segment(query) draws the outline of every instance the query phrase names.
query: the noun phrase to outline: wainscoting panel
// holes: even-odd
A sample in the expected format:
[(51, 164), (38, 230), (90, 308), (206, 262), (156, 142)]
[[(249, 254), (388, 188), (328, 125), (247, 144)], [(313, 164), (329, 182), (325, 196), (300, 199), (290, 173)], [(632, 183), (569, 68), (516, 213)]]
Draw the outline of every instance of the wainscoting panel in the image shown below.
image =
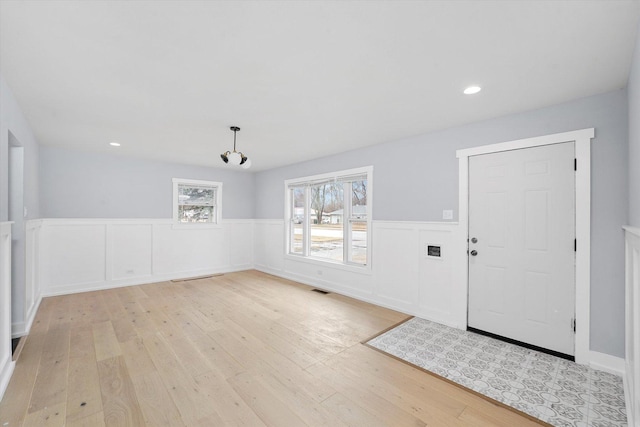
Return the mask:
[(41, 282), (40, 278), (41, 256), (40, 248), (42, 224), (42, 220), (28, 220), (25, 228), (26, 236), (26, 243), (25, 248), (26, 252), (25, 263), (25, 301), (24, 318), (12, 324), (12, 337), (19, 337), (27, 334), (34, 319), (41, 300)]
[(185, 226), (174, 226), (170, 224), (155, 224), (153, 236), (153, 274), (161, 276), (176, 273), (203, 272), (207, 270), (222, 270), (224, 266), (229, 265), (229, 255), (224, 226), (213, 228), (189, 228)]
[(454, 327), (460, 327), (460, 320), (456, 316), (456, 297), (454, 293), (453, 278), (454, 266), (458, 257), (456, 257), (456, 250), (464, 253), (465, 248), (455, 249), (454, 238), (455, 227), (447, 224), (437, 225), (433, 224), (427, 229), (421, 229), (419, 234), (420, 240), (418, 252), (419, 262), (419, 295), (418, 300), (419, 312), (427, 314), (431, 320), (437, 319), (441, 323)]
[(375, 295), (381, 302), (405, 311), (415, 311), (415, 306), (420, 292), (419, 279), (419, 243), (420, 233), (417, 224), (409, 224), (385, 222), (374, 222), (373, 227), (373, 251), (372, 258), (375, 288)]
[(373, 227), (374, 245), (374, 270), (376, 295), (381, 302), (414, 315), (454, 327), (465, 328), (464, 322), (459, 318), (456, 292), (458, 288), (454, 282), (455, 265), (460, 259), (464, 260), (465, 248), (456, 248), (454, 234), (457, 230), (457, 223), (374, 221)]
[(108, 226), (110, 240), (112, 245), (111, 279), (119, 280), (117, 279), (150, 277), (152, 275), (153, 233), (153, 224), (113, 224)]
[(225, 220), (218, 226), (200, 225), (174, 225), (171, 220), (103, 219), (45, 219), (40, 221), (40, 248), (38, 254), (40, 267), (35, 269), (33, 276), (38, 277), (42, 296), (56, 295), (124, 286), (247, 269), (252, 267), (253, 224), (252, 220)]
[(11, 335), (11, 234), (12, 222), (0, 222), (0, 400), (1, 400), (10, 380), (15, 364), (12, 360)]
[(252, 269), (254, 262), (253, 258), (254, 254), (254, 235), (253, 220), (236, 220), (232, 222), (225, 222), (226, 237), (228, 241), (229, 253), (229, 260), (231, 268), (235, 270), (239, 270)]
[(306, 260), (293, 256), (287, 256), (284, 261), (286, 277), (324, 290), (328, 290), (368, 301), (372, 301), (373, 290), (371, 270), (350, 269), (346, 269), (341, 266), (324, 262), (314, 262)]
[(70, 289), (74, 286), (85, 287), (92, 284), (99, 284), (106, 281), (106, 228), (107, 223), (87, 223), (68, 221), (62, 221), (50, 222), (46, 219), (43, 223), (42, 242), (46, 255), (43, 259), (42, 285), (45, 290), (60, 288)]
[[(41, 294), (45, 296), (93, 290), (254, 268), (273, 274), (457, 327), (453, 280), (454, 260), (453, 234), (458, 226), (454, 223), (435, 223), (374, 221), (372, 227), (372, 268), (357, 268), (298, 258), (285, 255), (284, 220), (225, 220), (218, 226), (199, 226), (175, 225), (169, 220), (61, 219), (43, 219), (33, 223), (29, 240), (33, 255), (28, 265), (34, 286), (40, 286), (41, 292), (35, 290), (30, 301), (38, 300)], [(437, 247), (441, 256), (427, 255), (427, 246)]]
[(284, 266), (284, 220), (254, 220), (254, 264), (257, 269), (273, 274), (278, 275), (283, 272)]
[[(254, 254), (255, 268), (265, 272), (390, 308), (456, 327), (465, 327), (464, 320), (460, 320), (456, 302), (457, 287), (453, 285), (455, 267), (460, 250), (465, 254), (466, 248), (455, 248), (453, 235), (457, 229), (457, 223), (400, 222), (384, 221), (372, 221), (372, 269), (361, 269), (284, 255), (284, 220), (255, 220), (254, 225)], [(442, 257), (427, 257), (426, 244), (440, 247)]]
[(625, 345), (626, 349), (625, 360), (625, 389), (628, 423), (629, 427), (640, 427), (640, 421), (640, 228), (632, 227), (625, 227), (626, 262), (625, 260), (626, 277), (625, 302)]

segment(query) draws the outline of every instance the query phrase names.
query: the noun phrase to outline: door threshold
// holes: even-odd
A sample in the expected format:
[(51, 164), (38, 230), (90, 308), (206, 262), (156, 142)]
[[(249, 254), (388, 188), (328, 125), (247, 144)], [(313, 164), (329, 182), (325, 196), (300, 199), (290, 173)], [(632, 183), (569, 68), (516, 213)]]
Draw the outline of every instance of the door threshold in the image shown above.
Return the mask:
[(575, 357), (570, 355), (537, 346), (519, 341), (488, 332), (468, 326), (467, 327), (467, 331), (490, 337), (499, 340), (512, 344), (543, 353), (574, 362), (575, 362)]

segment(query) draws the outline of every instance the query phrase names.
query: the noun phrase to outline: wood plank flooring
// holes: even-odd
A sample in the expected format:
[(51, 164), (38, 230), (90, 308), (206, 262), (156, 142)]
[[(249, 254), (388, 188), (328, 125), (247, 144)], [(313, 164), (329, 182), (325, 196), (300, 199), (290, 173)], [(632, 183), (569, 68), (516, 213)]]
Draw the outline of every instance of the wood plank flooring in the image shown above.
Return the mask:
[(405, 319), (406, 315), (339, 295), (314, 293), (310, 287), (255, 271), (249, 271), (184, 282), (168, 282), (48, 298), (43, 300), (0, 408), (0, 426), (324, 426), (537, 426), (535, 422), (435, 377), (360, 344), (365, 339)]

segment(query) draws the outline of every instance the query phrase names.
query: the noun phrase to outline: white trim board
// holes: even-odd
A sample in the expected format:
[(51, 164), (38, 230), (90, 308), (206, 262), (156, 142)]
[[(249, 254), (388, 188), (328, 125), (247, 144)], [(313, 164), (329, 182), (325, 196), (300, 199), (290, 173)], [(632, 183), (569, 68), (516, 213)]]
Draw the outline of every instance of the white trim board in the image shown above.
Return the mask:
[(625, 373), (625, 360), (622, 358), (595, 351), (590, 351), (590, 355), (589, 366), (594, 369), (610, 373), (618, 376), (623, 377)]
[[(448, 222), (372, 221), (371, 235), (374, 243), (371, 256), (374, 261), (371, 272), (347, 270), (337, 264), (318, 261), (312, 262), (285, 256), (285, 242), (281, 237), (284, 233), (285, 221), (279, 220), (255, 220), (254, 269), (320, 288), (458, 328), (465, 327), (456, 321), (458, 303), (452, 295), (452, 280), (458, 269), (455, 264), (457, 224)], [(426, 257), (426, 244), (435, 244), (442, 247), (441, 257), (437, 259)]]
[(336, 289), (335, 284), (325, 281), (308, 277), (293, 273), (269, 268), (262, 266), (256, 266), (255, 270), (285, 279), (300, 283), (314, 288), (318, 288), (378, 306), (397, 311), (407, 315), (407, 317), (413, 316), (418, 317), (451, 327), (459, 329), (459, 325), (451, 322), (439, 316), (433, 316), (411, 309), (400, 309), (398, 306), (386, 301), (382, 301), (374, 295), (365, 295), (359, 292), (355, 292), (347, 289)]
[(457, 297), (462, 303), (458, 313), (460, 324), (467, 325), (468, 293), (468, 267), (466, 251), (468, 235), (468, 215), (469, 211), (468, 200), (469, 195), (468, 174), (469, 157), (478, 155), (575, 141), (575, 153), (578, 166), (575, 177), (576, 217), (576, 236), (578, 244), (576, 255), (576, 318), (575, 359), (577, 363), (588, 364), (590, 360), (590, 211), (591, 202), (590, 177), (590, 148), (591, 140), (595, 135), (594, 128), (572, 131), (512, 141), (460, 150), (456, 152), (459, 162), (459, 218), (460, 232), (458, 238), (460, 253), (458, 276), (454, 283), (457, 288), (455, 292)]
[(624, 381), (627, 409), (627, 420), (630, 427), (640, 427), (640, 307), (640, 228), (625, 226), (625, 273), (625, 372)]
[(253, 265), (253, 225), (251, 220), (225, 220), (214, 228), (203, 228), (194, 223), (194, 227), (174, 228), (171, 220), (128, 220), (124, 221), (67, 219), (51, 221), (43, 219), (37, 243), (41, 253), (35, 276), (39, 281), (37, 288), (40, 296), (59, 295), (169, 280), (178, 278), (250, 269)]
[(10, 380), (15, 364), (12, 360), (11, 333), (11, 241), (12, 226), (13, 222), (0, 222), (0, 400), (2, 399)]
[(0, 401), (1, 401), (8, 386), (12, 376), (15, 366), (16, 362), (11, 360), (11, 355), (7, 356), (0, 364)]
[(35, 304), (31, 308), (30, 312), (27, 313), (26, 320), (23, 322), (12, 323), (12, 339), (22, 337), (28, 335), (42, 300), (43, 296), (40, 294), (37, 299)]
[[(235, 268), (209, 269), (185, 271), (170, 274), (140, 277), (128, 280), (119, 280), (84, 283), (62, 287), (58, 287), (53, 290), (44, 290), (40, 299), (50, 297), (97, 291), (125, 287), (165, 282), (178, 279), (186, 279), (188, 278), (230, 273), (249, 270), (253, 266), (242, 266)], [(24, 334), (16, 334), (16, 336), (22, 336), (28, 334), (31, 324)]]

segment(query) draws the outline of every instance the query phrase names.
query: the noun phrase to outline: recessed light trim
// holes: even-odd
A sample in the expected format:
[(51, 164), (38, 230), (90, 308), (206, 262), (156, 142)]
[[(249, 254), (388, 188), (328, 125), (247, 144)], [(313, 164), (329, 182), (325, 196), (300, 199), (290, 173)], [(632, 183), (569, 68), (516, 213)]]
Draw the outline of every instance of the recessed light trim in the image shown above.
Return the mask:
[(120, 147), (121, 145), (120, 143), (116, 142), (110, 142), (109, 145), (115, 147)]
[(474, 86), (470, 86), (464, 89), (463, 93), (467, 95), (470, 95), (475, 94), (481, 91), (483, 89), (479, 86), (475, 86), (474, 84)]

